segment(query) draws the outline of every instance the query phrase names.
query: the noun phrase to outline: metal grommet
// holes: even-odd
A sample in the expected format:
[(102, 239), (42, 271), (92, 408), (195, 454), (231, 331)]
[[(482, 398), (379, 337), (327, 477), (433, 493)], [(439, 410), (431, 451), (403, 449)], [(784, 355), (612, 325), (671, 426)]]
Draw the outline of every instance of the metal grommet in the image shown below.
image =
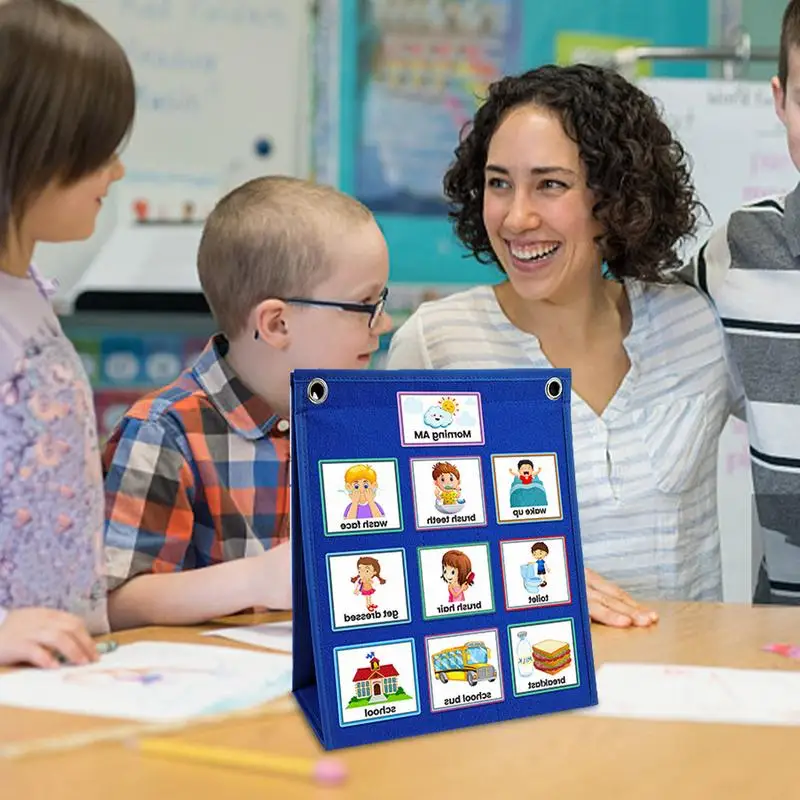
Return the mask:
[(553, 377), (548, 380), (545, 386), (545, 392), (547, 397), (552, 400), (556, 400), (562, 395), (562, 384), (559, 378)]
[(318, 405), (324, 403), (328, 396), (328, 387), (325, 381), (320, 378), (315, 378), (308, 384), (307, 391), (308, 399), (314, 404)]

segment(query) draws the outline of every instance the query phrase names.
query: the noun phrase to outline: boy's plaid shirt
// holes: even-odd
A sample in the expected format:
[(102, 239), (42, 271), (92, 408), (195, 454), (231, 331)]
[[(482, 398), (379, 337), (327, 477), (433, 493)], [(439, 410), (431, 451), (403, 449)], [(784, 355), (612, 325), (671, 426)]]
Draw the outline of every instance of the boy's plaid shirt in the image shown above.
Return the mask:
[(260, 553), (289, 536), (289, 424), (277, 416), (237, 378), (223, 357), (228, 345), (223, 336), (213, 337), (194, 365), (182, 373), (175, 382), (140, 399), (128, 411), (106, 444), (103, 461), (106, 478), (106, 571), (110, 591), (138, 574), (170, 572), (202, 567)]

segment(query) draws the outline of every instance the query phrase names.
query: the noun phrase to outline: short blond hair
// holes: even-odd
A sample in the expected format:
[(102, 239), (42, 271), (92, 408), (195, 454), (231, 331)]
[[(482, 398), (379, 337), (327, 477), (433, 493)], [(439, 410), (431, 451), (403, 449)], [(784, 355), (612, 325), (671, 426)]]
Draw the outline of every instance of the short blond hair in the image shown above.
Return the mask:
[(371, 466), (364, 464), (359, 464), (349, 467), (345, 474), (345, 483), (348, 484), (360, 479), (365, 479), (373, 484), (377, 484), (377, 473)]
[(219, 328), (230, 338), (238, 336), (246, 327), (248, 315), (257, 304), (267, 299), (302, 295), (327, 277), (330, 265), (330, 244), (343, 227), (373, 220), (372, 214), (362, 203), (332, 187), (307, 180), (283, 176), (266, 176), (249, 181), (231, 191), (218, 202), (206, 221), (198, 250), (198, 271), (201, 287)]

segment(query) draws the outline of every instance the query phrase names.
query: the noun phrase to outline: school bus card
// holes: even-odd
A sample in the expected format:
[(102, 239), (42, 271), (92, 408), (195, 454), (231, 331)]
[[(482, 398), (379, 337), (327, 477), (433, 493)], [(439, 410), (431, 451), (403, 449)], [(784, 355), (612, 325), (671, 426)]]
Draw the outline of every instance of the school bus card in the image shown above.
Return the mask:
[(293, 697), (323, 747), (329, 750), (586, 707), (597, 700), (573, 461), (569, 371), (521, 369), (517, 370), (295, 370), (291, 377), (290, 509), (293, 597)]
[(497, 630), (476, 630), (445, 636), (431, 636), (426, 638), (426, 663), (432, 711), (439, 711), (503, 701), (503, 686)]

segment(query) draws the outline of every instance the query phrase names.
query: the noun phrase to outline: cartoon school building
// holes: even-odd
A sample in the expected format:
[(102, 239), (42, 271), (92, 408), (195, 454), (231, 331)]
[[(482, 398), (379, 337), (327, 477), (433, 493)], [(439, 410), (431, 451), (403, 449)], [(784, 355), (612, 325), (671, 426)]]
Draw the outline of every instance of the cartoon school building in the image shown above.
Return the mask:
[(356, 670), (353, 680), (355, 687), (355, 694), (358, 699), (370, 698), (370, 702), (378, 702), (385, 701), (387, 695), (393, 694), (397, 691), (399, 674), (396, 668), (391, 664), (381, 665), (379, 659), (373, 656), (370, 660), (370, 666), (366, 668), (360, 668)]

